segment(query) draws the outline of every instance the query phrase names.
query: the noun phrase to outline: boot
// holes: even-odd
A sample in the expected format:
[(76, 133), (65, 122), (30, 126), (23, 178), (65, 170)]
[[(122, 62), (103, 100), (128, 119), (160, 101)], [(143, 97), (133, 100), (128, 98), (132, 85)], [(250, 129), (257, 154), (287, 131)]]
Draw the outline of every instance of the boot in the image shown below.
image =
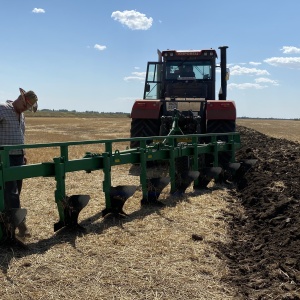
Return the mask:
[(26, 237), (31, 237), (31, 234), (26, 224), (25, 220), (21, 222), (17, 227), (19, 231), (19, 234), (18, 235), (23, 238)]

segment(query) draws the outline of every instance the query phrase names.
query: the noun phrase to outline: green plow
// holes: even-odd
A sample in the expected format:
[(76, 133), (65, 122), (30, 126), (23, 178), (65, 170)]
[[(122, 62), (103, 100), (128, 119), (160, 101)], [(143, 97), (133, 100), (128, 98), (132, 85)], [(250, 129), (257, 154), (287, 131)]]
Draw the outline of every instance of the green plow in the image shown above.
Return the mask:
[[(97, 170), (102, 170), (104, 174), (104, 179), (101, 187), (105, 196), (105, 208), (101, 215), (113, 214), (127, 216), (122, 207), (127, 199), (133, 195), (138, 187), (130, 185), (118, 186), (112, 186), (112, 166), (130, 164), (139, 167), (140, 186), (142, 190), (141, 205), (159, 205), (163, 204), (158, 200), (163, 189), (170, 184), (170, 194), (184, 193), (187, 187), (193, 183), (195, 188), (205, 188), (208, 182), (213, 178), (220, 178), (224, 169), (234, 173), (241, 165), (235, 161), (235, 152), (240, 146), (240, 135), (235, 132), (227, 133), (183, 135), (178, 130), (175, 119), (173, 130), (168, 136), (164, 136), (85, 141), (41, 144), (5, 146), (0, 146), (0, 242), (15, 239), (15, 229), (23, 220), (26, 216), (26, 209), (6, 209), (4, 198), (4, 188), (6, 182), (16, 180), (39, 177), (53, 177), (56, 182), (56, 188), (54, 192), (54, 196), (60, 218), (54, 225), (54, 232), (64, 227), (71, 227), (80, 228), (78, 221), (78, 216), (81, 210), (89, 203), (90, 195), (66, 195), (65, 177), (67, 173), (79, 171), (91, 172)], [(28, 149), (37, 148), (42, 150), (49, 147), (60, 147), (60, 156), (52, 159), (54, 161), (10, 167), (9, 162), (9, 151), (13, 149)], [(81, 159), (69, 160), (69, 147), (80, 145), (90, 145), (92, 144), (102, 144), (105, 149), (103, 153), (86, 153)], [(150, 164), (166, 164), (168, 171), (168, 177), (147, 178), (147, 172)], [(111, 150), (117, 148), (116, 144), (124, 142), (129, 145), (131, 141), (138, 141), (140, 147), (122, 150)], [(228, 160), (227, 165), (219, 165), (219, 156), (226, 153)], [(222, 135), (227, 135), (226, 142), (216, 140)], [(149, 145), (149, 140), (154, 141)]]

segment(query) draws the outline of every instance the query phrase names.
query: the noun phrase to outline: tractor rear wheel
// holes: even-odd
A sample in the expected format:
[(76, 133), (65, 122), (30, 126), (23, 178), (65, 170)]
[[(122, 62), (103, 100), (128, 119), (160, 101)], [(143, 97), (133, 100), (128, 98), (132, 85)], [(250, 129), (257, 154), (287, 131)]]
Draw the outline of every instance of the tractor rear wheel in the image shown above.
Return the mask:
[[(235, 130), (236, 126), (235, 121), (229, 120), (210, 120), (208, 121), (207, 122), (207, 133), (220, 133), (235, 132)], [(219, 136), (218, 139), (219, 140), (227, 141), (227, 137), (221, 136)]]
[[(235, 132), (236, 126), (235, 121), (231, 120), (211, 120), (207, 121), (207, 133), (226, 133)], [(219, 165), (224, 168), (230, 163), (231, 156), (231, 152), (220, 152), (218, 157), (219, 161)], [(226, 136), (218, 136), (217, 139), (221, 141), (228, 142), (228, 137)]]
[[(213, 168), (214, 164), (214, 156), (211, 154), (203, 154), (205, 155), (199, 156), (198, 163), (200, 174), (197, 185), (194, 185), (194, 188), (199, 189), (205, 189), (210, 181), (213, 175), (207, 175), (205, 169)], [(207, 122), (206, 133), (220, 133), (235, 132), (235, 121), (225, 120), (209, 120)], [(228, 165), (230, 161), (231, 157), (231, 152), (219, 152), (218, 158), (219, 166), (224, 170)], [(217, 140), (227, 142), (229, 138), (226, 136), (217, 136)], [(210, 138), (204, 138), (204, 142), (210, 142)], [(221, 174), (224, 176), (224, 173)]]
[[(160, 119), (132, 119), (130, 132), (131, 138), (140, 137), (142, 137), (159, 136), (160, 126)], [(130, 147), (133, 148), (139, 147), (140, 143), (137, 141), (133, 141), (130, 143)], [(150, 140), (146, 142), (149, 144), (153, 141)]]

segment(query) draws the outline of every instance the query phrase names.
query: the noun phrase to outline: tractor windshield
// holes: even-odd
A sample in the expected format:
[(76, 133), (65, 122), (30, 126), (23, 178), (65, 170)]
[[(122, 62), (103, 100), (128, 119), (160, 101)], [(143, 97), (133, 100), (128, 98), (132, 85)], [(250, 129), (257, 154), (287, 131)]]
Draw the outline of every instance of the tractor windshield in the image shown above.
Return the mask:
[(166, 62), (166, 72), (165, 76), (166, 80), (180, 80), (193, 79), (208, 80), (212, 79), (212, 68), (211, 61), (209, 60), (205, 60), (203, 61), (172, 61)]

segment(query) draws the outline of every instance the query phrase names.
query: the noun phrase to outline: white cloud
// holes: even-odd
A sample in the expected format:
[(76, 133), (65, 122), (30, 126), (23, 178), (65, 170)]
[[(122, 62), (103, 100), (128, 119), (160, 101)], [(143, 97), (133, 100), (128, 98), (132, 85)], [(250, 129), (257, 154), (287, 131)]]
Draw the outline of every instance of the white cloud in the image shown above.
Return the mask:
[(250, 65), (255, 65), (253, 66), (261, 65), (261, 63), (259, 62), (249, 62)]
[(299, 48), (292, 46), (283, 46), (282, 50), (281, 48), (280, 50), (285, 54), (300, 54), (300, 48)]
[(124, 77), (124, 80), (127, 81), (143, 81), (145, 80), (146, 72), (132, 72), (131, 74), (133, 75), (131, 76)]
[(233, 75), (254, 75), (258, 76), (265, 75), (270, 75), (268, 71), (266, 70), (264, 70), (253, 68), (242, 67), (238, 65), (234, 65), (230, 70), (230, 74)]
[(35, 8), (31, 11), (34, 13), (45, 13), (45, 10), (41, 8)]
[(147, 19), (146, 15), (141, 13), (134, 10), (130, 11), (126, 10), (122, 12), (120, 11), (116, 11), (112, 13), (111, 17), (122, 24), (133, 30), (147, 30), (152, 26), (153, 18), (149, 17)]
[(255, 89), (259, 90), (262, 89), (267, 88), (267, 86), (261, 85), (257, 83), (243, 83), (241, 84), (232, 83), (228, 84), (228, 89), (232, 90), (235, 89), (243, 90), (248, 89)]
[(257, 83), (269, 83), (274, 85), (278, 85), (278, 82), (276, 80), (272, 80), (268, 78), (260, 77), (261, 78), (256, 78), (255, 81)]
[(107, 47), (103, 45), (95, 44), (94, 48), (100, 51), (102, 51), (106, 49)]
[(300, 68), (300, 57), (273, 57), (265, 60), (263, 61), (273, 66), (283, 66), (291, 68)]
[(139, 67), (134, 67), (134, 69), (138, 70), (139, 69), (141, 68)]
[(146, 74), (146, 72), (132, 72), (132, 74), (140, 77), (145, 78)]
[(128, 76), (123, 78), (125, 79), (123, 80), (128, 81), (144, 81), (144, 78), (143, 78), (136, 76)]

